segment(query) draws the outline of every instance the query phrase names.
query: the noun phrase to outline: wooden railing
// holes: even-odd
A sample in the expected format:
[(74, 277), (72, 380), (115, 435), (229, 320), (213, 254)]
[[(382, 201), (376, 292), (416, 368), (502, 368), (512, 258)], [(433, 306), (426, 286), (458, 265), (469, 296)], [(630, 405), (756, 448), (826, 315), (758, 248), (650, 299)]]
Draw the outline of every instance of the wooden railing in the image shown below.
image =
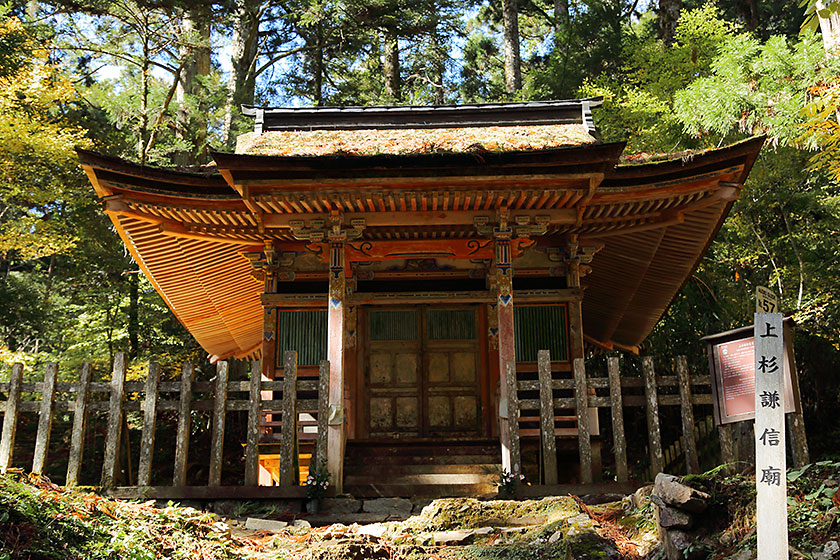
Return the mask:
[[(588, 375), (582, 359), (573, 360), (573, 377), (561, 379), (552, 376), (550, 357), (547, 350), (538, 353), (538, 380), (512, 382), (518, 391), (510, 391), (516, 401), (522, 418), (533, 418), (539, 413), (542, 465), (545, 485), (557, 484), (556, 435), (576, 436), (578, 440), (580, 467), (580, 481), (585, 484), (593, 482), (591, 429), (589, 410), (608, 407), (611, 411), (613, 445), (615, 456), (616, 480), (621, 483), (627, 482), (629, 478), (624, 420), (624, 407), (644, 407), (646, 414), (651, 473), (663, 472), (665, 465), (665, 457), (661, 436), (659, 408), (665, 406), (680, 406), (683, 449), (688, 473), (699, 473), (699, 467), (693, 406), (712, 404), (710, 377), (706, 375), (689, 375), (686, 356), (675, 357), (673, 375), (656, 375), (653, 358), (648, 356), (642, 358), (642, 373), (641, 377), (620, 375), (618, 357), (607, 358), (607, 376), (597, 377)], [(556, 411), (563, 409), (574, 410), (574, 428), (558, 428), (558, 423), (570, 420), (567, 415), (557, 415)], [(519, 442), (519, 422), (511, 422), (512, 438)], [(540, 398), (520, 398), (521, 393), (538, 392)], [(660, 394), (660, 388), (674, 387), (678, 390), (672, 394)], [(626, 394), (626, 389), (641, 390), (643, 394)], [(555, 391), (569, 393), (569, 397), (556, 397)]]
[[(77, 486), (83, 458), (85, 431), (94, 412), (108, 412), (100, 482), (101, 486), (115, 495), (179, 498), (267, 496), (264, 488), (257, 491), (260, 432), (266, 415), (295, 418), (295, 422), (280, 421), (281, 472), (279, 485), (287, 490), (276, 495), (302, 496), (303, 489), (298, 487), (293, 454), (297, 453), (298, 410), (317, 411), (318, 428), (315, 454), (319, 461), (326, 459), (326, 391), (319, 388), (328, 383), (329, 365), (325, 360), (320, 365), (318, 379), (297, 379), (296, 352), (286, 352), (285, 357), (284, 379), (262, 382), (259, 362), (251, 362), (249, 381), (229, 381), (229, 363), (217, 362), (215, 381), (197, 382), (193, 380), (194, 369), (191, 363), (184, 363), (179, 381), (161, 381), (159, 364), (150, 363), (146, 381), (126, 381), (126, 360), (123, 354), (116, 354), (110, 382), (91, 382), (91, 367), (84, 363), (77, 382), (58, 382), (58, 366), (54, 362), (46, 365), (43, 381), (23, 383), (23, 365), (14, 363), (8, 383), (0, 383), (0, 393), (6, 394), (6, 401), (0, 401), (3, 423), (0, 439), (0, 473), (14, 466), (25, 468), (29, 465), (12, 465), (19, 414), (37, 412), (38, 422), (31, 472), (45, 473), (49, 456), (51, 427), (55, 413), (70, 413), (73, 417), (65, 485)], [(247, 435), (244, 447), (244, 486), (221, 489), (226, 419), (228, 412), (243, 411), (247, 413)], [(187, 487), (187, 470), (190, 442), (191, 414), (194, 410), (212, 413), (209, 458), (209, 475), (206, 487)], [(150, 486), (158, 415), (161, 410), (177, 412), (173, 477), (171, 486)], [(143, 415), (136, 486), (115, 488), (125, 411), (141, 411)], [(297, 392), (317, 392), (319, 399), (298, 400)], [(283, 393), (281, 399), (261, 399), (263, 392)]]

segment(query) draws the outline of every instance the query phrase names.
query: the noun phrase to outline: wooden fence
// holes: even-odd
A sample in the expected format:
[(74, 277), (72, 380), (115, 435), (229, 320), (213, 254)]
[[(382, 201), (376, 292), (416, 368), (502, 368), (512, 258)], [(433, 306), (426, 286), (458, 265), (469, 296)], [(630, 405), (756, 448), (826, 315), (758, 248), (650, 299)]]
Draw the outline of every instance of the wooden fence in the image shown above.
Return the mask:
[[(578, 443), (581, 484), (593, 483), (593, 468), (590, 411), (605, 408), (610, 409), (616, 481), (625, 484), (629, 479), (624, 416), (627, 407), (643, 407), (645, 412), (650, 466), (646, 473), (649, 480), (668, 466), (676, 464), (675, 452), (679, 450), (683, 455), (687, 474), (699, 473), (698, 436), (708, 435), (712, 428), (706, 417), (700, 425), (695, 423), (694, 407), (698, 405), (713, 405), (710, 375), (690, 375), (685, 355), (674, 358), (672, 375), (657, 375), (653, 357), (641, 357), (641, 376), (620, 376), (619, 358), (612, 356), (607, 358), (607, 375), (598, 377), (587, 374), (583, 359), (574, 359), (571, 378), (558, 378), (558, 372), (552, 373), (550, 356), (546, 349), (538, 352), (538, 380), (517, 380), (512, 364), (508, 364), (509, 404), (510, 413), (520, 412), (520, 419), (539, 417), (543, 481), (547, 485), (557, 485), (557, 463), (556, 436), (577, 436)], [(679, 407), (681, 435), (672, 445), (663, 447), (660, 414), (660, 407)], [(803, 423), (793, 420), (790, 424), (795, 436), (791, 441), (796, 465), (802, 465), (808, 462)], [(520, 422), (510, 422), (512, 450), (519, 454)], [(719, 432), (724, 463), (732, 460), (727, 453), (729, 430), (725, 425)], [(512, 464), (521, 464), (518, 456), (512, 459)], [(538, 398), (521, 398), (536, 394)]]
[[(126, 382), (126, 356), (117, 353), (110, 382), (91, 382), (91, 367), (83, 365), (78, 382), (58, 382), (58, 365), (46, 364), (43, 382), (23, 383), (23, 365), (14, 364), (8, 383), (0, 383), (0, 392), (8, 397), (0, 403), (3, 421), (0, 439), (0, 473), (11, 466), (20, 413), (37, 413), (38, 420), (31, 471), (42, 474), (46, 468), (54, 413), (70, 413), (73, 418), (65, 484), (77, 485), (83, 458), (85, 431), (92, 414), (108, 412), (100, 484), (114, 496), (189, 499), (216, 498), (303, 497), (305, 489), (297, 485), (297, 442), (301, 438), (299, 414), (306, 411), (318, 419), (314, 456), (317, 462), (326, 461), (326, 435), (329, 364), (323, 360), (317, 378), (298, 379), (296, 352), (284, 354), (284, 379), (272, 381), (261, 380), (259, 362), (252, 362), (248, 381), (229, 381), (229, 363), (217, 363), (215, 381), (195, 382), (193, 365), (185, 362), (179, 381), (160, 381), (160, 366), (151, 362), (146, 380)], [(685, 356), (674, 358), (672, 375), (656, 375), (653, 357), (641, 358), (641, 375), (621, 375), (618, 357), (607, 357), (606, 376), (588, 375), (582, 359), (574, 360), (571, 372), (552, 372), (549, 351), (539, 351), (537, 379), (518, 379), (512, 363), (507, 364), (508, 417), (519, 417), (520, 422), (510, 422), (513, 465), (520, 465), (520, 431), (540, 436), (543, 485), (558, 485), (557, 437), (574, 437), (578, 443), (581, 484), (593, 483), (592, 409), (606, 408), (610, 410), (616, 481), (624, 484), (630, 479), (624, 419), (626, 410), (633, 407), (644, 408), (651, 477), (677, 462), (676, 453), (683, 455), (687, 473), (699, 473), (698, 434), (710, 432), (707, 418), (702, 432), (694, 421), (694, 406), (713, 404), (709, 375), (689, 375)], [(247, 413), (243, 486), (221, 486), (226, 413), (239, 410)], [(150, 486), (155, 445), (155, 430), (159, 411), (174, 411), (178, 417), (172, 483), (165, 486)], [(212, 414), (207, 486), (186, 486), (192, 414), (194, 410)], [(115, 487), (125, 411), (143, 412), (136, 486)], [(264, 433), (279, 427), (280, 469), (277, 487), (258, 487), (259, 440), (274, 437)], [(682, 435), (670, 446), (663, 446), (659, 417), (661, 407), (679, 407)], [(807, 450), (798, 449), (793, 438), (795, 465), (807, 460)], [(724, 452), (729, 431), (719, 430)], [(527, 428), (528, 421), (540, 423), (538, 428)], [(801, 423), (792, 422), (792, 430), (803, 429)], [(298, 399), (298, 395), (318, 395), (314, 398)]]
[[(265, 419), (280, 416), (280, 448), (283, 457), (292, 457), (296, 452), (298, 422), (282, 422), (283, 418), (297, 417), (300, 410), (317, 414), (318, 426), (315, 454), (319, 461), (326, 459), (326, 413), (329, 364), (324, 360), (320, 365), (318, 379), (297, 379), (297, 353), (285, 353), (285, 376), (279, 381), (261, 381), (260, 362), (251, 362), (250, 381), (229, 381), (229, 363), (217, 362), (215, 382), (195, 382), (193, 364), (184, 362), (180, 381), (170, 382), (160, 381), (160, 366), (151, 362), (146, 381), (126, 382), (126, 359), (122, 353), (115, 356), (111, 382), (91, 382), (91, 367), (83, 364), (78, 382), (57, 382), (58, 366), (54, 363), (46, 364), (43, 382), (23, 383), (23, 365), (13, 365), (8, 383), (0, 383), (0, 392), (7, 395), (6, 402), (0, 401), (3, 423), (0, 439), (0, 473), (11, 467), (19, 414), (25, 412), (37, 412), (38, 422), (31, 472), (41, 474), (45, 469), (54, 414), (68, 411), (73, 417), (70, 447), (65, 485), (77, 486), (83, 458), (85, 431), (92, 413), (107, 411), (107, 426), (101, 472), (100, 485), (114, 495), (165, 498), (239, 497), (302, 497), (303, 489), (297, 486), (295, 460), (281, 461), (280, 490), (266, 493), (266, 487), (258, 487), (258, 447), (261, 429), (267, 423)], [(244, 448), (244, 486), (221, 488), (225, 424), (228, 411), (247, 411), (247, 436)], [(177, 425), (172, 486), (150, 487), (158, 411), (177, 411)], [(186, 487), (192, 410), (212, 413), (209, 459), (209, 479), (206, 487)], [(127, 411), (141, 411), (143, 416), (136, 487), (115, 488), (123, 426), (123, 414)], [(320, 398), (309, 400), (297, 399), (298, 392), (316, 393)], [(106, 393), (108, 399), (91, 400), (91, 394)], [(275, 395), (282, 392), (282, 399), (263, 399), (263, 395)], [(236, 394), (244, 394), (244, 398), (230, 398)]]

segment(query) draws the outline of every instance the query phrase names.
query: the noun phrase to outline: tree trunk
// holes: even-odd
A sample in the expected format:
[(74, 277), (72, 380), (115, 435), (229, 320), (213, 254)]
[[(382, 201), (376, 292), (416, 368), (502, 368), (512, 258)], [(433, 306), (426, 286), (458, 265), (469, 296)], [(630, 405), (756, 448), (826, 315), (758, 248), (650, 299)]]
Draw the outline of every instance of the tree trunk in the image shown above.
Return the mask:
[(229, 77), (228, 92), (225, 109), (225, 118), (223, 136), (228, 147), (233, 148), (242, 122), (241, 105), (250, 105), (254, 103), (256, 74), (255, 67), (258, 49), (259, 17), (258, 19), (259, 0), (236, 0), (233, 28), (231, 63), (232, 69)]
[(513, 94), (520, 90), (522, 86), (521, 71), (521, 64), (518, 21), (518, 9), (516, 0), (502, 0), (504, 27), (505, 72), (505, 77), (506, 93)]
[(659, 37), (667, 46), (673, 43), (677, 24), (682, 6), (682, 0), (659, 0), (659, 8), (657, 14), (659, 33)]
[(199, 78), (208, 77), (211, 69), (210, 50), (210, 18), (206, 8), (198, 7), (184, 12), (180, 32), (179, 57), (185, 62), (179, 79), (176, 97), (179, 107), (177, 115), (178, 125), (176, 129), (179, 137), (191, 144), (190, 152), (181, 154), (177, 163), (182, 164), (191, 164), (204, 160), (207, 152), (207, 110), (204, 92), (204, 87)]
[(315, 49), (313, 55), (313, 100), (315, 105), (319, 106), (323, 105), (323, 87), (324, 65), (324, 40), (322, 19), (319, 18), (315, 31)]
[[(827, 18), (819, 17), (820, 28), (826, 53), (836, 55), (840, 52), (840, 11), (832, 11)], [(829, 5), (836, 4), (838, 0), (829, 1), (817, 0), (816, 7), (818, 13)], [(836, 9), (836, 6), (831, 7)]]
[(128, 275), (129, 292), (128, 322), (127, 327), (129, 343), (128, 356), (133, 359), (137, 357), (139, 352), (139, 280), (138, 276), (140, 271), (130, 271)]
[(443, 79), (445, 71), (445, 58), (446, 54), (441, 47), (437, 30), (435, 28), (430, 35), (432, 60), (431, 58), (431, 79), (435, 94), (435, 104), (440, 105), (444, 104), (445, 100), (445, 91), (443, 85)]
[(746, 0), (741, 6), (741, 11), (743, 19), (746, 25), (747, 30), (752, 32), (758, 29), (759, 23), (757, 0)]
[(564, 29), (567, 29), (570, 19), (569, 4), (569, 0), (554, 0), (554, 30), (556, 38), (560, 36)]
[(395, 29), (386, 29), (384, 33), (384, 64), (385, 86), (385, 95), (389, 102), (397, 102), (401, 100), (400, 87), (400, 67), (399, 58), (398, 37)]

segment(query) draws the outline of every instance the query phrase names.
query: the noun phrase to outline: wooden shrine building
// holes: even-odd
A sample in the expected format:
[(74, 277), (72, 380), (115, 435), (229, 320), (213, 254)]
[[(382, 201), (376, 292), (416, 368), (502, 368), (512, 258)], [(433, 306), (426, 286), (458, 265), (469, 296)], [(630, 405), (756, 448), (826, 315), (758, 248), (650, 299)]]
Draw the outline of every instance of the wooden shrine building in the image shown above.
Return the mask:
[[(697, 265), (740, 192), (763, 141), (756, 139), (719, 149), (642, 163), (618, 163), (625, 144), (598, 142), (590, 111), (600, 100), (422, 107), (247, 108), (255, 120), (255, 131), (239, 138), (236, 153), (213, 153), (214, 165), (188, 172), (143, 166), (83, 151), (80, 159), (107, 213), (132, 255), (171, 309), (206, 351), (217, 359), (259, 357), (264, 378), (282, 378), (284, 351), (296, 350), (299, 375), (317, 375), (320, 360), (329, 360), (328, 467), (340, 488), (346, 447), (357, 442), (408, 442), (452, 446), (460, 442), (501, 440), (501, 466), (512, 471), (507, 410), (509, 372), (536, 372), (537, 350), (549, 350), (553, 373), (568, 373), (587, 345), (633, 351), (644, 340)], [(556, 434), (575, 435), (574, 423)]]

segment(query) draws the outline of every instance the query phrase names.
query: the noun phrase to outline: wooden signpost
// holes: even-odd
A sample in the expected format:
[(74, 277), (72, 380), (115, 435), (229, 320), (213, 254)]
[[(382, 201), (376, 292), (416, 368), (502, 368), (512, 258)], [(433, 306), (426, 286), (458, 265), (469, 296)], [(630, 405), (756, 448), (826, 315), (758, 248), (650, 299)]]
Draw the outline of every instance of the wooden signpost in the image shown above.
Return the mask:
[(758, 560), (788, 560), (787, 498), (786, 493), (785, 394), (783, 379), (783, 364), (785, 349), (784, 340), (783, 317), (781, 313), (761, 311), (767, 308), (778, 309), (778, 302), (762, 298), (761, 292), (757, 290), (757, 310), (754, 328), (755, 354), (755, 429), (757, 508), (757, 548)]

